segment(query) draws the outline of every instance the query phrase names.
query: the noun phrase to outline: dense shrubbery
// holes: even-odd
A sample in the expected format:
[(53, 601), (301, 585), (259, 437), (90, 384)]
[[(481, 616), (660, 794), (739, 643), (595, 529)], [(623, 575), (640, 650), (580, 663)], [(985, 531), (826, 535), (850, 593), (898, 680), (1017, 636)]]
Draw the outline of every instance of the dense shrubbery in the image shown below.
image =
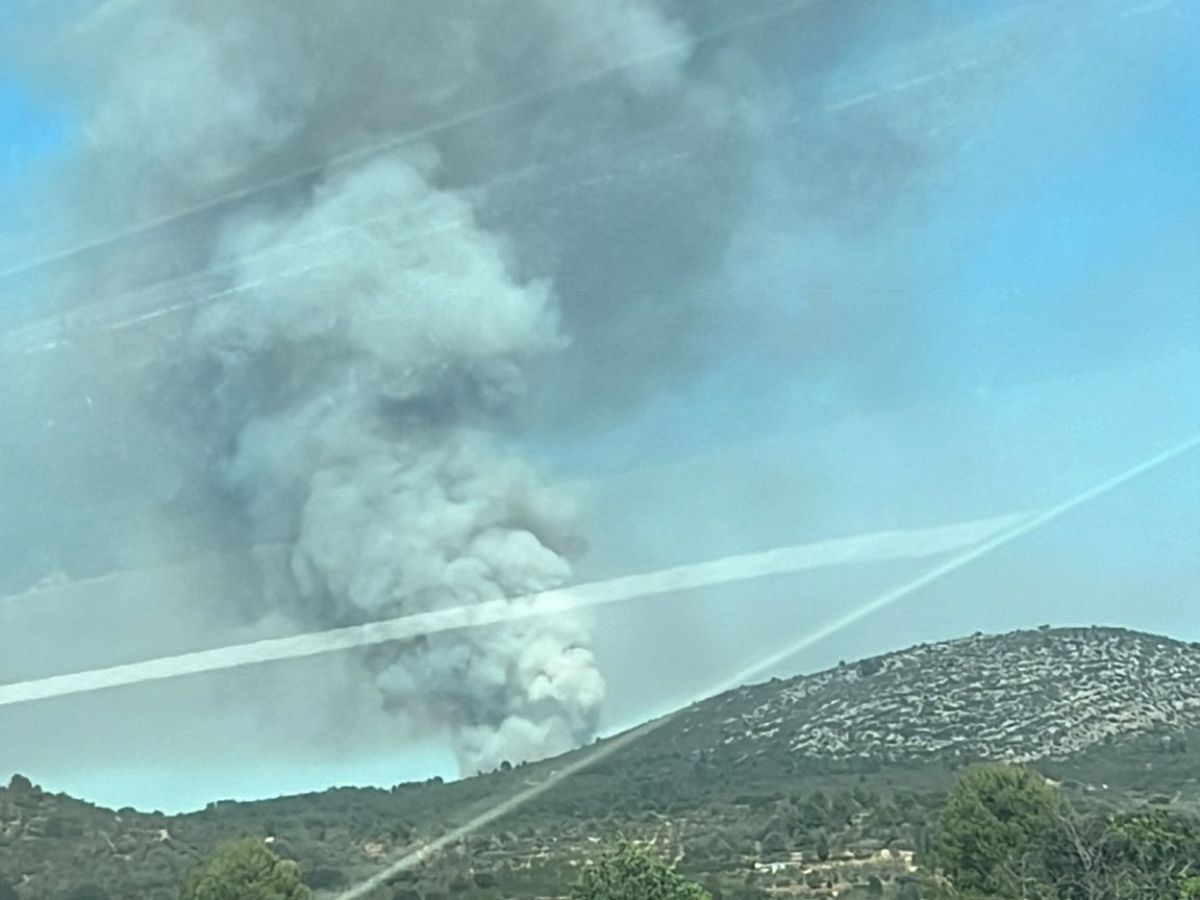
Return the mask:
[(180, 894), (180, 900), (303, 900), (308, 897), (308, 889), (301, 883), (296, 864), (278, 859), (261, 841), (245, 840), (224, 846), (206, 863), (188, 877)]
[(985, 766), (964, 775), (943, 810), (932, 858), (962, 897), (1027, 898), (1031, 900), (1200, 900), (1200, 823), (1193, 819), (1159, 810), (1077, 813), (1054, 787), (1032, 771), (1015, 767)]
[(649, 850), (623, 843), (585, 867), (571, 894), (573, 900), (711, 900), (710, 895), (698, 885), (687, 881)]
[[(757, 758), (666, 750), (629, 764), (636, 777), (588, 772), (443, 854), (388, 889), (398, 898), (479, 900), (564, 894), (584, 864), (604, 848), (593, 841), (621, 834), (648, 843), (716, 900), (761, 900), (801, 888), (863, 900), (881, 887), (886, 900), (978, 896), (1051, 900), (1200, 900), (1198, 827), (1178, 813), (1196, 804), (1198, 792), (1188, 784), (1200, 764), (1200, 742), (1149, 737), (1069, 764), (1047, 764), (1062, 790), (1021, 768), (991, 766), (969, 770), (956, 790), (947, 793), (963, 769), (947, 766), (893, 767), (878, 775), (855, 772), (815, 774), (770, 748)], [(94, 883), (120, 900), (173, 900), (189, 869), (223, 840), (252, 835), (257, 848), (299, 862), (277, 864), (307, 887), (322, 897), (333, 894), (378, 870), (377, 852), (389, 858), (461, 824), (454, 811), (477, 807), (501, 790), (516, 790), (532, 770), (515, 768), (487, 779), (382, 791), (345, 789), (257, 804), (218, 803), (204, 813), (174, 818), (123, 811), (117, 821), (112, 813), (30, 788), (0, 798), (0, 816), (37, 824), (53, 819), (82, 824), (89, 847), (113, 846), (110, 852), (84, 856), (69, 827), (60, 836), (0, 844), (0, 865), (17, 887), (0, 900), (68, 900), (81, 883)], [(184, 900), (242, 900), (245, 894), (187, 893)], [(1101, 782), (1114, 788), (1098, 794), (1087, 786)], [(271, 900), (302, 894), (257, 894)]]
[(1056, 790), (1030, 769), (1003, 766), (986, 766), (971, 771), (963, 776), (942, 811), (934, 848), (935, 860), (959, 890), (989, 896), (1021, 896), (1030, 871), (1038, 867), (1045, 838), (1063, 814), (1063, 802)]

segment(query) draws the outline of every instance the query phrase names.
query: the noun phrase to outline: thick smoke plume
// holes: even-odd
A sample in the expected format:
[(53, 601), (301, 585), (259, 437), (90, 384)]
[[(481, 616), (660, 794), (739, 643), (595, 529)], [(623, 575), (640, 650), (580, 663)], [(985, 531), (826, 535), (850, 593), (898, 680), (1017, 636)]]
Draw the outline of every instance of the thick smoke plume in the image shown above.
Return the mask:
[[(163, 304), (162, 297), (182, 293), (188, 312), (178, 334), (144, 336), (137, 365), (116, 379), (171, 436), (164, 449), (183, 493), (202, 494), (225, 540), (285, 544), (288, 579), (262, 588), (262, 605), (284, 610), (307, 626), (342, 624), (522, 595), (564, 584), (581, 547), (569, 501), (542, 486), (535, 472), (502, 445), (503, 424), (516, 418), (533, 376), (545, 378), (570, 342), (562, 315), (581, 288), (557, 277), (587, 258), (594, 235), (551, 240), (547, 222), (519, 227), (527, 195), (548, 190), (547, 172), (604, 144), (632, 140), (663, 116), (720, 135), (728, 113), (702, 82), (686, 83), (689, 31), (653, 2), (358, 2), (346, 8), (312, 0), (269, 11), (250, 1), (176, 2), (95, 11), (77, 27), (103, 54), (80, 62), (94, 82), (84, 129), (91, 147), (70, 173), (80, 234), (148, 221), (161, 224), (110, 245), (57, 286), (73, 299), (84, 289), (99, 302)], [(365, 659), (387, 706), (412, 727), (449, 733), (465, 771), (565, 750), (591, 736), (605, 692), (583, 622), (565, 614), (379, 648)], [(544, 130), (532, 143), (505, 137), (524, 118)]]
[[(518, 595), (559, 585), (570, 575), (571, 517), (560, 501), (543, 491), (528, 468), (494, 450), (474, 420), (518, 390), (527, 361), (559, 346), (555, 315), (547, 285), (514, 281), (495, 238), (473, 225), (469, 203), (431, 186), (424, 165), (388, 158), (321, 181), (302, 210), (266, 213), (224, 228), (218, 253), (227, 256), (237, 296), (204, 309), (190, 330), (187, 365), (209, 366), (213, 404), (206, 419), (232, 438), (222, 477), (259, 527), (266, 523), (292, 537), (291, 570), (307, 614), (324, 624)], [(464, 765), (482, 766), (565, 748), (589, 734), (604, 689), (578, 623), (561, 620), (433, 638), (418, 647), (398, 648), (376, 662), (379, 684), (390, 704), (408, 713), (420, 709), (453, 729)], [(320, 237), (332, 229), (341, 236), (333, 242)], [(280, 278), (279, 268), (303, 273)]]

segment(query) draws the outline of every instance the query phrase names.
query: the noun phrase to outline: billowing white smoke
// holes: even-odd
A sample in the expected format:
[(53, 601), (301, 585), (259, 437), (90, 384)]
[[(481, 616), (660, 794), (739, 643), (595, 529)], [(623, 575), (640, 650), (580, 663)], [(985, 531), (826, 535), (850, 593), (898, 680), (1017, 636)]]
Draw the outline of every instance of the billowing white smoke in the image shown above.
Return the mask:
[[(430, 187), (425, 164), (389, 157), (332, 177), (315, 187), (310, 204), (297, 213), (264, 214), (225, 228), (218, 253), (231, 261), (234, 296), (206, 309), (193, 324), (189, 349), (196, 362), (217, 364), (218, 413), (236, 435), (225, 476), (258, 519), (285, 517), (296, 524), (292, 571), (306, 608), (321, 622), (354, 621), (522, 594), (560, 585), (570, 576), (571, 514), (559, 499), (543, 491), (528, 468), (499, 454), (470, 422), (520, 389), (525, 361), (561, 346), (547, 284), (514, 282), (495, 238), (471, 224), (472, 210), (463, 199)], [(444, 721), (454, 731), (464, 766), (480, 767), (566, 748), (588, 736), (604, 691), (579, 623), (559, 619), (465, 634), (443, 635), (415, 647), (397, 647), (381, 665), (378, 681), (392, 707)]]
[[(249, 534), (289, 540), (292, 587), (283, 603), (307, 624), (340, 624), (520, 595), (564, 584), (579, 546), (569, 503), (541, 486), (529, 467), (500, 448), (491, 427), (526, 390), (529, 371), (567, 346), (550, 278), (521, 273), (505, 235), (480, 224), (479, 195), (458, 190), (435, 134), (346, 161), (344, 150), (524, 88), (511, 60), (491, 42), (494, 3), (358, 3), (334, 14), (325, 2), (299, 3), (276, 16), (252, 2), (177, 3), (141, 10), (122, 47), (109, 49), (100, 104), (90, 126), (98, 176), (114, 192), (106, 215), (144, 221), (300, 168), (306, 175), (267, 193), (252, 192), (157, 232), (109, 266), (103, 282), (118, 287), (167, 274), (182, 259), (207, 271), (210, 292), (186, 330), (182, 354), (153, 368), (179, 403), (175, 423), (203, 437), (205, 469), (234, 501)], [(388, 706), (407, 720), (449, 732), (466, 772), (564, 750), (590, 737), (605, 692), (582, 622), (565, 616), (455, 633), (379, 649), (365, 659)], [(579, 79), (631, 56), (645, 59), (604, 89), (634, 101), (677, 89), (686, 35), (647, 3), (524, 2), (508, 16), (553, 37), (537, 70), (551, 79)], [(452, 147), (461, 160), (486, 157), (486, 148)]]

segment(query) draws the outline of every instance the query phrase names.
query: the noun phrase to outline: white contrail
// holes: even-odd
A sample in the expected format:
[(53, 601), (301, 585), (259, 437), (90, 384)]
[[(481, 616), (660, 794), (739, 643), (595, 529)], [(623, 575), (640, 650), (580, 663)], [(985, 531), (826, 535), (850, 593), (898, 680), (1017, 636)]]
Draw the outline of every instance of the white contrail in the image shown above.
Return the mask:
[(924, 557), (975, 544), (1030, 518), (1028, 513), (969, 521), (934, 528), (883, 532), (795, 545), (542, 592), (521, 597), (450, 608), (330, 630), (223, 647), (92, 670), (0, 685), (0, 707), (133, 684), (314, 655), (402, 640), (453, 629), (482, 626), (576, 609), (829, 566)]
[[(871, 614), (913, 594), (953, 572), (1138, 477), (1200, 446), (1200, 433), (1056, 505), (1026, 517), (917, 577), (881, 594), (826, 625), (787, 645), (698, 694), (697, 700), (723, 693), (741, 686), (771, 670), (785, 660), (824, 639), (842, 631)], [(361, 900), (399, 874), (423, 863), (443, 849), (540, 796), (566, 779), (643, 738), (673, 720), (678, 711), (622, 734), (581, 755), (540, 782), (502, 801), (442, 836), (403, 856), (369, 879), (338, 895), (337, 900)]]

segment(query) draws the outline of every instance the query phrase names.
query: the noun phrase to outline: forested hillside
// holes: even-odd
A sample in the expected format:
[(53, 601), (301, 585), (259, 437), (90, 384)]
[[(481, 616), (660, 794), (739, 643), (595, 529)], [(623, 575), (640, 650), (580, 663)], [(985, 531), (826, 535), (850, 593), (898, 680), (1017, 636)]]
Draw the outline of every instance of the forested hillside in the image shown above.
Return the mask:
[[(845, 890), (936, 890), (940, 878), (936, 842), (950, 789), (972, 764), (989, 761), (1026, 763), (1072, 809), (1100, 828), (1116, 814), (1186, 817), (1200, 809), (1200, 698), (1193, 692), (1200, 670), (1200, 648), (1147, 635), (1104, 629), (1030, 631), (919, 647), (808, 676), (745, 687), (694, 705), (663, 721), (654, 731), (453, 846), (435, 861), (403, 876), (380, 897), (563, 897), (583, 865), (621, 837), (647, 846), (720, 897), (847, 896)], [(174, 900), (187, 874), (229, 840), (251, 838), (297, 866), (300, 879), (320, 895), (335, 892), (593, 751), (591, 747), (535, 764), (504, 764), (495, 772), (451, 783), (435, 780), (380, 789), (342, 789), (255, 803), (214, 802), (201, 812), (177, 816), (103, 808), (44, 791), (18, 775), (0, 793), (0, 871), (22, 900), (96, 897)]]

